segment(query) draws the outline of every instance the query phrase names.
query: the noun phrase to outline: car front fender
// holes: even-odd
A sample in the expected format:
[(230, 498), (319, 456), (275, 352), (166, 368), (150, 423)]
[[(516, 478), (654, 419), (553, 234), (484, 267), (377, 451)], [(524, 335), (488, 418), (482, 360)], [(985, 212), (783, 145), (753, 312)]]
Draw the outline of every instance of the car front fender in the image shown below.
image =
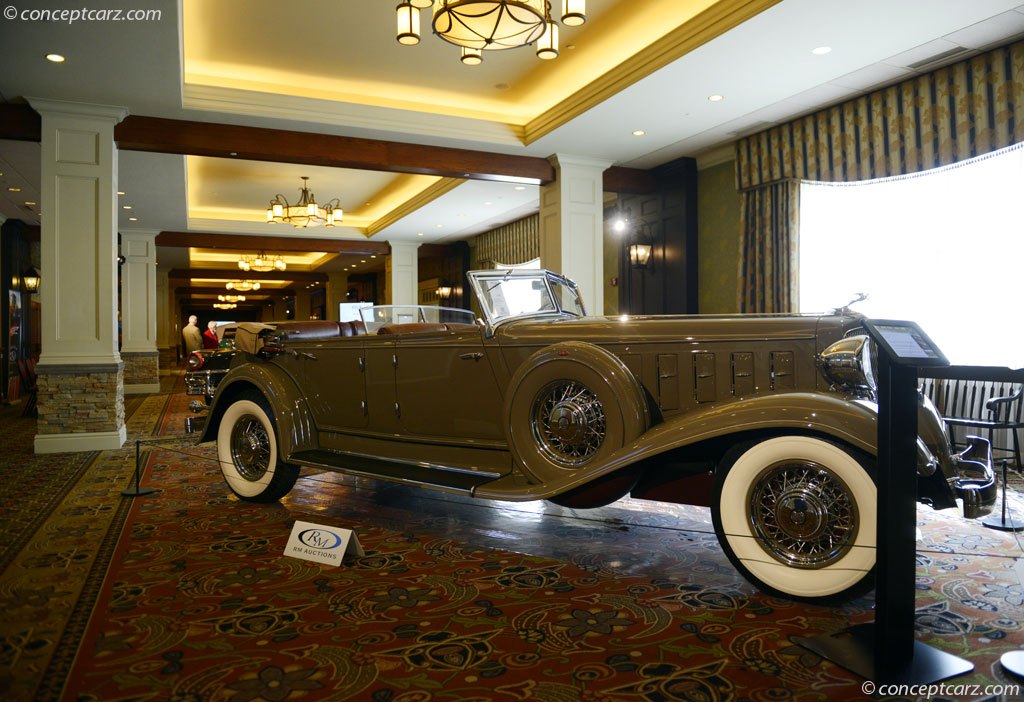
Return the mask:
[[(568, 475), (562, 480), (545, 484), (540, 491), (536, 486), (522, 488), (523, 497), (507, 497), (503, 499), (524, 499), (528, 492), (535, 499), (556, 495), (582, 486), (612, 472), (668, 451), (710, 439), (758, 431), (814, 433), (831, 437), (856, 447), (872, 455), (877, 454), (877, 405), (867, 401), (855, 401), (822, 393), (807, 392), (761, 396), (714, 404), (675, 416), (653, 427), (617, 451), (601, 464)], [(489, 497), (487, 486), (483, 486), (475, 493), (481, 497)]]
[(315, 425), (305, 397), (291, 378), (282, 370), (272, 363), (256, 361), (235, 365), (227, 374), (218, 386), (209, 411), (209, 417), (198, 443), (215, 440), (221, 419), (226, 409), (238, 395), (248, 390), (254, 390), (262, 394), (270, 405), (277, 430), (280, 454), (284, 460), (297, 451), (317, 448), (317, 434)]

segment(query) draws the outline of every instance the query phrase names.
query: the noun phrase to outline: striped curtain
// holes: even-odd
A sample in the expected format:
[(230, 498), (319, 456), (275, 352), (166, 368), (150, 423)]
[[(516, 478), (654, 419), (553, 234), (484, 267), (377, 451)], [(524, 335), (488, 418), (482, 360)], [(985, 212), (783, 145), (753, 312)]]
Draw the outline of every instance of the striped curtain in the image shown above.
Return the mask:
[[(736, 179), (744, 212), (763, 212), (764, 203), (749, 202), (755, 189), (784, 180), (853, 181), (906, 174), (950, 164), (1024, 141), (1024, 42), (1018, 42), (865, 95), (740, 140), (736, 144)], [(740, 271), (775, 269), (771, 262), (745, 261), (743, 257), (777, 249), (785, 234), (768, 229), (750, 230), (748, 226), (770, 227), (777, 222), (793, 222), (798, 217), (795, 212), (788, 217), (744, 217), (742, 239), (750, 243), (764, 237), (764, 244), (740, 248)], [(736, 292), (742, 308), (745, 299), (750, 282), (741, 278)], [(792, 281), (779, 280), (777, 284), (791, 288)], [(794, 273), (798, 269), (794, 258), (788, 269)], [(796, 199), (790, 199), (790, 207), (796, 207)]]
[(535, 214), (469, 239), (471, 269), (493, 269), (496, 263), (509, 264), (520, 264), (539, 257), (540, 253), (539, 238), (539, 215)]
[(798, 216), (799, 180), (786, 180), (747, 191), (741, 201), (742, 223), (738, 279), (740, 312), (755, 313), (793, 312), (798, 310)]

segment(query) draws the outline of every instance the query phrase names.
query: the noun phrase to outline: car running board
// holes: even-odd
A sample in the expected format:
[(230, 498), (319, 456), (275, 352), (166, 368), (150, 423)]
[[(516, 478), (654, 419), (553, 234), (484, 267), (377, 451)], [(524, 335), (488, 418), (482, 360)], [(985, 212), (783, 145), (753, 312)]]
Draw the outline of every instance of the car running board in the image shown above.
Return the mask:
[(296, 452), (289, 457), (289, 462), (309, 467), (398, 482), (408, 483), (458, 492), (472, 495), (477, 487), (501, 477), (497, 474), (463, 469), (416, 461), (400, 461), (352, 453), (319, 449)]

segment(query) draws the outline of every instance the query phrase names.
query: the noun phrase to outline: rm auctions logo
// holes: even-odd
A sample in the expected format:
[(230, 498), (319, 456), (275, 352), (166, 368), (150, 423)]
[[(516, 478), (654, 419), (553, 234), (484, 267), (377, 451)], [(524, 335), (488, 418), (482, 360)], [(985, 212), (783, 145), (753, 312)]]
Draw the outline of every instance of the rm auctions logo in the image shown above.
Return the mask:
[(333, 532), (322, 529), (308, 529), (299, 533), (298, 538), (301, 543), (311, 548), (324, 550), (328, 550), (336, 548), (342, 543), (341, 537)]

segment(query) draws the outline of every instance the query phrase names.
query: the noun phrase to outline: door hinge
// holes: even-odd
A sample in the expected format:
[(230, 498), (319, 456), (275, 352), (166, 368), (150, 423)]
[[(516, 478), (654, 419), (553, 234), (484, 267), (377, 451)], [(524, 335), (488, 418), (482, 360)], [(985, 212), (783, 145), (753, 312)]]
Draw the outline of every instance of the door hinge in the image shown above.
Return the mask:
[(393, 354), (393, 368), (396, 368), (397, 370), (397, 355), (395, 354)]
[(359, 357), (358, 362), (360, 371), (365, 373), (365, 361), (364, 357)]
[(401, 417), (400, 404), (396, 401), (394, 408), (395, 406), (395, 411), (396, 417), (400, 418)]
[(362, 413), (365, 417), (368, 413), (367, 406), (367, 402), (364, 400), (365, 401), (361, 401), (361, 407)]

